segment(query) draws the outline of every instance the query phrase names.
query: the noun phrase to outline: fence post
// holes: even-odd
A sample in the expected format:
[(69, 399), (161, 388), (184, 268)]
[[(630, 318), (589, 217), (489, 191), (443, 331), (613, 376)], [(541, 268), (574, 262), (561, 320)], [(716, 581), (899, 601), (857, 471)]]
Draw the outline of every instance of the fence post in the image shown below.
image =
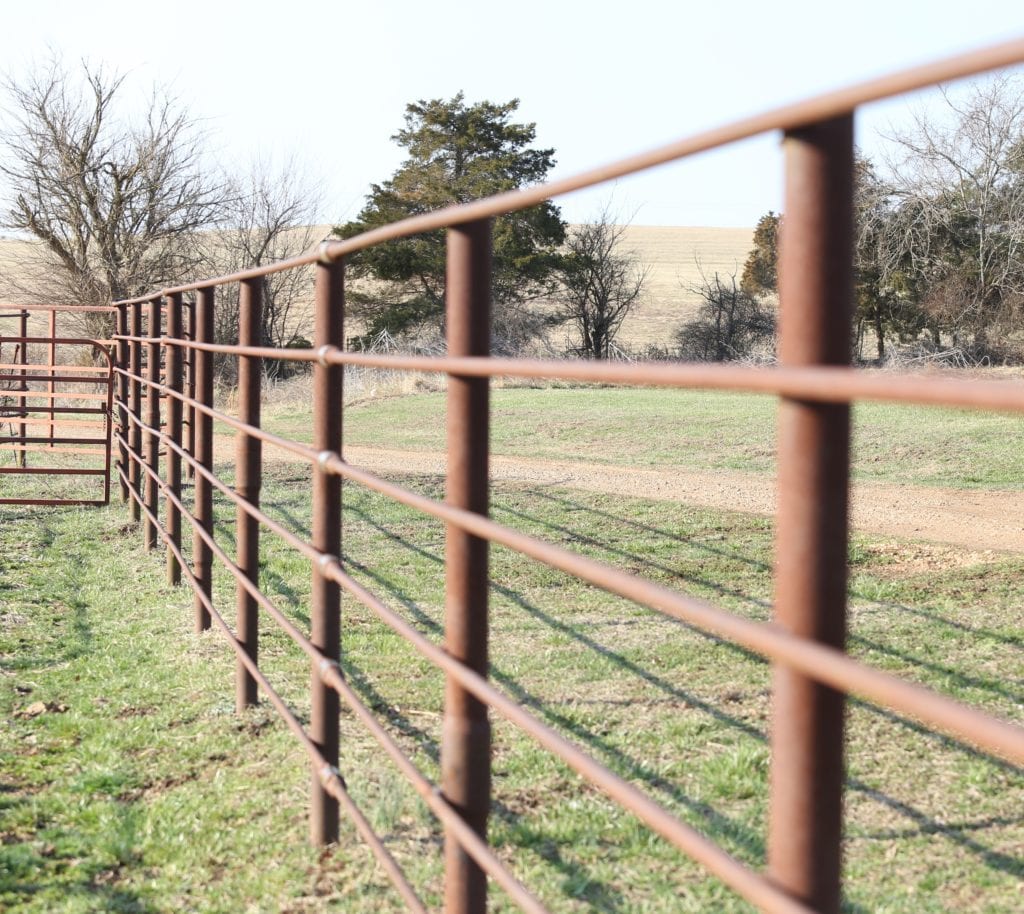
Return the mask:
[[(127, 443), (130, 432), (130, 423), (127, 417), (129, 381), (125, 374), (118, 374), (117, 379), (117, 392), (118, 400), (121, 405), (118, 410), (119, 421), (118, 450), (119, 465), (124, 474), (129, 474), (129, 463), (127, 453)], [(117, 342), (117, 362), (119, 369), (129, 370), (129, 342), (122, 338)], [(128, 306), (123, 305), (117, 308), (117, 334), (121, 337), (128, 335)], [(128, 485), (124, 475), (118, 474), (120, 479), (121, 502), (129, 500)]]
[[(130, 345), (130, 365), (129, 369), (131, 377), (129, 384), (130, 396), (130, 412), (137, 421), (131, 423), (130, 434), (130, 450), (136, 457), (141, 458), (142, 452), (142, 433), (140, 423), (142, 418), (141, 405), (141, 353), (141, 343), (137, 340), (141, 336), (142, 316), (142, 307), (140, 301), (130, 305), (130, 335), (134, 338)], [(129, 463), (128, 468), (131, 492), (135, 494), (130, 499), (130, 504), (132, 520), (137, 523), (142, 515), (138, 498), (141, 494), (139, 482), (141, 471), (139, 461), (133, 458)]]
[(55, 447), (53, 441), (55, 429), (55, 405), (56, 383), (53, 379), (56, 373), (55, 369), (56, 363), (56, 338), (57, 310), (50, 310), (48, 326), (50, 339), (48, 346), (48, 363), (50, 379), (47, 390), (50, 395), (49, 406), (49, 415), (50, 419), (49, 430), (49, 448)]
[[(852, 285), (853, 120), (849, 115), (787, 132), (785, 139), (786, 179), (785, 227), (781, 235), (780, 284), (781, 309), (779, 351), (783, 366), (849, 365)], [(850, 413), (849, 404), (823, 404), (782, 398), (778, 418), (779, 503), (777, 521), (775, 622), (795, 635), (842, 649), (845, 639)], [(844, 695), (780, 663), (774, 667), (769, 865), (772, 878), (814, 910), (828, 914), (839, 911), (842, 816)]]
[[(182, 295), (179, 291), (166, 297), (167, 321), (167, 338), (169, 342), (165, 353), (166, 386), (173, 392), (182, 393), (182, 348), (172, 342), (182, 338)], [(172, 442), (180, 447), (182, 440), (182, 401), (170, 394), (167, 398), (167, 433)], [(166, 453), (167, 484), (171, 493), (180, 500), (181, 490), (181, 456), (173, 447), (167, 446)], [(180, 550), (181, 546), (181, 515), (178, 507), (167, 497), (166, 502), (167, 532), (172, 543)], [(173, 551), (169, 548), (166, 555), (168, 584), (179, 585), (181, 578), (181, 568)]]
[[(196, 350), (190, 348), (183, 355), (186, 368), (186, 380), (185, 389), (190, 400), (194, 400), (196, 395)], [(185, 418), (188, 427), (187, 446), (186, 450), (191, 457), (196, 458), (196, 409), (190, 402), (186, 407)], [(197, 325), (197, 297), (194, 297), (192, 302), (187, 308), (188, 319), (185, 334), (190, 343), (196, 341)], [(187, 479), (193, 480), (195, 475), (194, 465), (190, 461), (185, 469)]]
[[(441, 754), (442, 792), (474, 830), (485, 839), (490, 801), (490, 728), (487, 707), (449, 676), (446, 681)], [(488, 356), (490, 348), (491, 222), (477, 221), (447, 230), (447, 340), (449, 356)], [(446, 528), (446, 578), (445, 647), (449, 654), (484, 676), (488, 670), (488, 542), (449, 524)], [(446, 499), (451, 505), (484, 515), (488, 514), (489, 379), (449, 375), (447, 409), (448, 469)], [(445, 838), (445, 914), (481, 914), (486, 910), (487, 877), (450, 833)]]
[[(343, 366), (315, 363), (313, 370), (313, 447), (322, 452), (340, 453), (342, 445)], [(341, 349), (344, 341), (344, 262), (316, 265), (314, 347), (332, 346)], [(321, 552), (341, 559), (341, 478), (317, 465), (313, 471), (312, 510), (312, 545)], [(340, 657), (340, 593), (338, 584), (325, 577), (321, 568), (314, 566), (312, 580), (311, 615), (311, 642), (328, 658), (338, 661)], [(311, 735), (329, 765), (337, 766), (339, 757), (339, 695), (324, 683), (321, 670), (314, 666), (311, 684)], [(311, 839), (314, 844), (328, 844), (337, 840), (339, 822), (338, 801), (324, 789), (319, 772), (313, 772), (310, 821)]]
[[(258, 506), (261, 486), (261, 440), (239, 431), (236, 435), (236, 492), (254, 506)], [(251, 356), (238, 356), (238, 419), (257, 428), (260, 424), (260, 396), (262, 359)], [(250, 279), (241, 281), (239, 292), (239, 346), (261, 346), (261, 301), (262, 279)], [(237, 566), (250, 581), (258, 585), (259, 523), (239, 506), (236, 513)], [(236, 591), (236, 636), (248, 656), (255, 661), (258, 656), (258, 607), (256, 601), (239, 582)], [(257, 683), (239, 659), (236, 664), (236, 708), (240, 711), (257, 703)]]
[(159, 490), (156, 477), (159, 473), (159, 438), (157, 434), (160, 424), (160, 392), (155, 385), (160, 383), (161, 298), (157, 295), (148, 301), (147, 336), (154, 341), (147, 343), (147, 393), (146, 399), (147, 407), (146, 425), (155, 431), (147, 431), (145, 462), (154, 475), (146, 474), (144, 482), (146, 506), (152, 514), (153, 521), (149, 516), (144, 517), (144, 544), (147, 551), (156, 547), (158, 535), (155, 522), (159, 509)]
[[(27, 433), (27, 425), (24, 420), (28, 415), (28, 397), (23, 395), (20, 399), (19, 414), (23, 421), (19, 425), (18, 435), (21, 440), (21, 449), (16, 463), (23, 468), (27, 466), (27, 444), (24, 439)], [(19, 327), (22, 340), (19, 353), (20, 364), (24, 366), (28, 364), (28, 311), (21, 311), (20, 316)], [(26, 394), (29, 390), (27, 371), (23, 366), (20, 372), (20, 391)]]
[[(192, 552), (195, 576), (200, 587), (194, 598), (195, 632), (207, 631), (211, 624), (210, 615), (198, 592), (209, 598), (212, 593), (212, 552), (205, 540), (198, 536), (194, 526)], [(194, 307), (196, 313), (195, 338), (198, 343), (208, 344), (213, 342), (215, 293), (213, 286), (197, 291)], [(205, 470), (213, 471), (213, 418), (204, 412), (195, 409), (192, 420), (196, 423), (195, 459)], [(212, 484), (203, 474), (197, 472), (195, 476), (194, 497), (195, 526), (213, 535)], [(213, 408), (213, 354), (207, 351), (194, 349), (192, 353), (199, 402), (209, 408)]]

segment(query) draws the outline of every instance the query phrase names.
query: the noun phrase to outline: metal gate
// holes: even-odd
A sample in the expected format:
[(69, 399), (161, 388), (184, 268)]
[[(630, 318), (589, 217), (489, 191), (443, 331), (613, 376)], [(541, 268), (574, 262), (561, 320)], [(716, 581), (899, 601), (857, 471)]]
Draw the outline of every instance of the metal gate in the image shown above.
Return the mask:
[[(0, 306), (0, 504), (37, 505), (105, 505), (109, 502), (112, 428), (113, 364), (106, 340), (57, 335), (57, 313), (110, 309), (51, 306)], [(31, 335), (29, 323), (35, 311), (48, 319), (48, 335)]]

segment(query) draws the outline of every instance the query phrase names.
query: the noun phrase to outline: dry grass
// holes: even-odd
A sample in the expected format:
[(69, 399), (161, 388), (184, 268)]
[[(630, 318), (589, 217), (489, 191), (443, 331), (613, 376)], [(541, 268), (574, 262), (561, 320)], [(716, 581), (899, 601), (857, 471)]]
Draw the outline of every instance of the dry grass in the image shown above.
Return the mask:
[(619, 343), (635, 349), (649, 344), (664, 345), (681, 322), (692, 317), (699, 304), (699, 299), (690, 288), (701, 281), (701, 270), (709, 277), (717, 271), (722, 274), (740, 273), (751, 247), (753, 230), (748, 228), (675, 227), (635, 226), (627, 227), (623, 241), (624, 249), (634, 251), (641, 262), (649, 267), (645, 300), (625, 321), (619, 335)]

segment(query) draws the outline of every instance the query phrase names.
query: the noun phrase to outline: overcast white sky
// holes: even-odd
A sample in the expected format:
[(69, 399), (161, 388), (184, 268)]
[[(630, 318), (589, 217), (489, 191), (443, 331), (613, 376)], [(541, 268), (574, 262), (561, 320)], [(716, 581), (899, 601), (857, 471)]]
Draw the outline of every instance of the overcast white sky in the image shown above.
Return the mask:
[[(0, 45), (0, 67), (15, 76), (53, 48), (72, 62), (81, 56), (131, 73), (139, 90), (154, 82), (170, 84), (196, 115), (207, 120), (224, 160), (243, 161), (257, 154), (296, 154), (322, 176), (329, 193), (325, 221), (339, 221), (357, 214), (370, 182), (386, 179), (402, 158), (389, 137), (401, 126), (404, 104), (417, 98), (449, 97), (462, 88), (469, 101), (521, 99), (521, 120), (536, 121), (539, 144), (556, 148), (559, 177), (756, 111), (927, 60), (1024, 35), (1024, 4), (1019, 0), (773, 0), (661, 0), (514, 0), (371, 0), (324, 2), (102, 0), (35, 0), (5, 5)], [(640, 224), (750, 226), (765, 210), (781, 205), (778, 137), (770, 137), (625, 181), (615, 189), (615, 202)], [(877, 129), (906, 117), (907, 101), (871, 107), (858, 117), (858, 140), (870, 155)], [(575, 222), (595, 213), (609, 189), (560, 199), (566, 217)]]

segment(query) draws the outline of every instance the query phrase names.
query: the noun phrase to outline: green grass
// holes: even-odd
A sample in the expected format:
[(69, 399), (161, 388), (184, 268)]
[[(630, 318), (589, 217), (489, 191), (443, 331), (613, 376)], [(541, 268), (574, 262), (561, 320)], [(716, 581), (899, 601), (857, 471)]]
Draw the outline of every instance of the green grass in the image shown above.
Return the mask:
[[(101, 510), (0, 509), (0, 701), (11, 724), (0, 735), (0, 908), (15, 911), (381, 911), (401, 908), (347, 824), (339, 848), (321, 853), (306, 845), (308, 772), (304, 754), (267, 706), (240, 716), (233, 714), (231, 653), (218, 634), (192, 635), (189, 591), (163, 585), (163, 555), (144, 553), (122, 506)], [(758, 659), (496, 547), (492, 553), (492, 677), (501, 688), (749, 865), (765, 866), (769, 668)], [(1019, 909), (1024, 865), (1024, 777), (1021, 772), (856, 703), (850, 708), (846, 865), (848, 911), (1011, 911)], [(858, 538), (851, 551), (851, 650), (872, 663), (1014, 720), (1024, 719), (1024, 560), (999, 558), (979, 567), (958, 551), (919, 547)], [(554, 910), (615, 912), (748, 911), (749, 907), (518, 732), (495, 718), (493, 842), (518, 875)], [(494, 493), (496, 519), (762, 620), (769, 615), (772, 526), (767, 519), (549, 488), (506, 486)], [(377, 495), (345, 488), (345, 559), (349, 570), (435, 639), (443, 622), (443, 527)], [(443, 678), (362, 607), (346, 599), (343, 614), (344, 667), (349, 680), (428, 775), (437, 778)], [(358, 726), (343, 714), (341, 768), (352, 791), (430, 905), (441, 904), (440, 832), (424, 807)], [(264, 533), (260, 583), (300, 627), (308, 625), (309, 564)], [(304, 720), (308, 714), (305, 658), (264, 621), (261, 666)], [(308, 469), (279, 463), (268, 467), (262, 502), (274, 516), (303, 532), (309, 524)], [(234, 593), (225, 573), (216, 578), (217, 605), (231, 615)], [(220, 504), (218, 537), (230, 547), (233, 509)], [(11, 715), (39, 700), (53, 709), (29, 720)], [(440, 478), (402, 480), (437, 497)], [(493, 911), (514, 909), (495, 887)]]
[[(614, 464), (660, 467), (682, 466), (697, 469), (730, 469), (769, 474), (775, 470), (775, 399), (767, 397), (707, 391), (606, 388), (512, 387), (493, 390), (492, 449), (498, 455), (564, 460), (568, 454), (584, 460)], [(1024, 421), (1020, 416), (896, 405), (864, 403), (854, 408), (854, 479), (869, 481), (961, 487), (1024, 488)], [(346, 441), (351, 444), (433, 451), (444, 450), (444, 393), (418, 394), (354, 404), (345, 411)], [(311, 427), (308, 407), (269, 410), (269, 426), (306, 441)]]

